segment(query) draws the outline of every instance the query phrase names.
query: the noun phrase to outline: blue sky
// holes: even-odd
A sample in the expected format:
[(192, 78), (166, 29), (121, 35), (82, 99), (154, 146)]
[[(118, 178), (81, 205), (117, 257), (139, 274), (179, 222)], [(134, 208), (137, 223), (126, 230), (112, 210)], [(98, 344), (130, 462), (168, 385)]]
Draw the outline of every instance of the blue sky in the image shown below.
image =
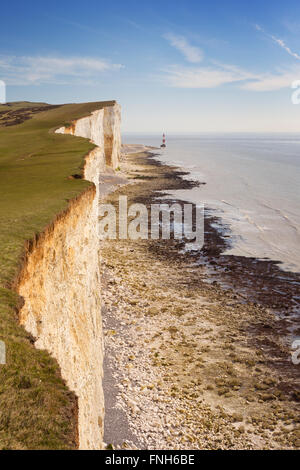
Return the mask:
[(300, 79), (300, 3), (294, 0), (237, 1), (233, 0), (189, 1), (107, 1), (97, 0), (53, 2), (28, 1), (2, 2), (0, 37), (0, 79), (7, 83), (7, 101), (26, 100), (56, 103), (117, 99), (123, 107), (123, 132), (160, 132), (164, 130), (170, 133), (203, 132), (215, 131), (220, 132), (273, 131), (300, 132), (300, 105), (291, 104), (292, 82)]

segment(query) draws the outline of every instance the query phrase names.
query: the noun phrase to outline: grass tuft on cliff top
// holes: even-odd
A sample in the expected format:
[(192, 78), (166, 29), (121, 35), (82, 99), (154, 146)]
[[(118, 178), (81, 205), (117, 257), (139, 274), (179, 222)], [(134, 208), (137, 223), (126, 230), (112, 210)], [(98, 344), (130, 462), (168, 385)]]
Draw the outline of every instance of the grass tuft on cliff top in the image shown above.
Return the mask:
[[(69, 200), (77, 196), (92, 184), (82, 179), (69, 179), (71, 175), (81, 173), (84, 162), (84, 157), (94, 146), (85, 139), (53, 133), (55, 129), (75, 119), (88, 115), (93, 111), (116, 103), (112, 101), (52, 106), (42, 103), (18, 102), (0, 106), (0, 183), (1, 187), (0, 210), (0, 339), (6, 343), (7, 357), (6, 365), (0, 365), (0, 449), (67, 449), (76, 448), (77, 417), (77, 408), (76, 397), (68, 389), (61, 378), (59, 368), (55, 360), (47, 352), (34, 349), (33, 339), (18, 323), (17, 313), (21, 299), (10, 287), (18, 273), (25, 243), (43, 230), (54, 219), (56, 215), (66, 209)], [(19, 121), (24, 121), (20, 124), (13, 125)]]

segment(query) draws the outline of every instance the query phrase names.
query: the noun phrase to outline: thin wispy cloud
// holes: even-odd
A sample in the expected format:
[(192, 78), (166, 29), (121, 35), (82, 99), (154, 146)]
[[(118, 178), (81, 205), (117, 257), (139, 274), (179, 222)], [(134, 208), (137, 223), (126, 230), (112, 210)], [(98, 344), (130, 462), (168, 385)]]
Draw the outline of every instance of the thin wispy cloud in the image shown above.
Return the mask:
[(255, 26), (256, 30), (262, 32), (265, 36), (269, 38), (283, 49), (291, 56), (300, 61), (300, 55), (297, 53), (291, 50), (289, 46), (285, 43), (285, 41), (281, 39), (276, 37), (273, 35), (266, 32), (260, 25), (256, 24)]
[(257, 79), (258, 76), (236, 66), (224, 64), (216, 62), (212, 62), (213, 65), (204, 67), (187, 67), (175, 65), (171, 66), (164, 70), (163, 80), (169, 87), (184, 88), (192, 88), (196, 89), (205, 88), (215, 88), (225, 84), (240, 82), (247, 80)]
[(187, 67), (176, 65), (171, 66), (164, 70), (161, 79), (167, 86), (176, 88), (195, 89), (215, 88), (227, 84), (236, 84), (239, 88), (250, 91), (257, 92), (275, 91), (286, 88), (290, 88), (293, 81), (300, 76), (300, 66), (291, 67), (290, 69), (277, 70), (276, 72), (267, 74), (259, 74), (248, 71), (233, 65), (219, 63), (215, 61), (211, 61), (212, 66), (202, 67)]
[(242, 85), (242, 88), (246, 90), (261, 92), (268, 91), (275, 91), (280, 90), (286, 88), (291, 88), (291, 84), (300, 76), (300, 66), (296, 66), (289, 69), (285, 69), (279, 70), (274, 73), (262, 74), (258, 76), (256, 80), (247, 82)]
[(300, 55), (294, 52), (286, 45), (284, 41), (280, 39), (273, 36), (271, 36), (274, 42), (278, 44), (281, 47), (290, 55), (298, 60), (300, 60)]
[(177, 50), (181, 52), (187, 61), (193, 63), (200, 63), (203, 59), (203, 53), (201, 49), (197, 47), (190, 44), (185, 37), (176, 35), (169, 33), (164, 35), (164, 38), (169, 42), (171, 46), (175, 47)]
[(14, 85), (30, 85), (53, 84), (75, 84), (88, 82), (90, 83), (94, 82), (96, 83), (103, 73), (111, 71), (117, 71), (124, 67), (120, 64), (114, 64), (105, 59), (82, 57), (70, 57), (16, 56), (0, 56), (0, 76), (7, 84)]
[[(211, 59), (207, 59), (208, 65), (188, 66), (176, 65), (172, 65), (164, 69), (160, 78), (167, 86), (177, 88), (195, 89), (214, 88), (228, 84), (234, 84), (241, 89), (258, 92), (267, 91), (274, 91), (286, 88), (290, 88), (293, 81), (300, 76), (300, 67), (296, 66), (284, 69), (278, 69), (271, 73), (256, 73), (231, 64), (227, 64)], [(300, 61), (300, 56), (289, 48), (284, 41), (269, 34), (259, 25), (255, 25), (255, 28), (271, 39), (288, 53), (296, 59)], [(171, 44), (182, 52), (185, 46), (190, 46), (184, 38), (171, 35), (167, 35), (166, 37)], [(196, 63), (202, 60), (203, 54), (201, 50), (201, 56), (194, 55), (192, 53), (189, 61)], [(187, 51), (185, 51), (185, 56), (187, 55)]]

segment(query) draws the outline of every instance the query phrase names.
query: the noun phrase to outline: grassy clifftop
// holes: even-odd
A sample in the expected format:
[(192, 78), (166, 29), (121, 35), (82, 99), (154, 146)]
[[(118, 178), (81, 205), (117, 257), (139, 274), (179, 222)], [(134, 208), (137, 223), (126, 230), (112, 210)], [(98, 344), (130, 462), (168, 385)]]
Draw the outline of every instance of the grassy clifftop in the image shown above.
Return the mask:
[(18, 103), (0, 106), (0, 183), (1, 187), (0, 210), (0, 340), (5, 342), (7, 350), (7, 365), (0, 365), (0, 449), (63, 449), (76, 447), (76, 398), (66, 387), (60, 375), (58, 365), (46, 352), (37, 350), (33, 347), (33, 339), (18, 325), (17, 312), (20, 300), (12, 288), (13, 282), (19, 271), (25, 241), (33, 238), (39, 233), (54, 219), (57, 214), (66, 209), (69, 200), (80, 194), (90, 183), (81, 179), (71, 179), (71, 175), (80, 173), (83, 167), (84, 157), (93, 146), (88, 140), (65, 135), (56, 135), (54, 129), (103, 107), (114, 104), (114, 102), (100, 102), (51, 106), (41, 103)]

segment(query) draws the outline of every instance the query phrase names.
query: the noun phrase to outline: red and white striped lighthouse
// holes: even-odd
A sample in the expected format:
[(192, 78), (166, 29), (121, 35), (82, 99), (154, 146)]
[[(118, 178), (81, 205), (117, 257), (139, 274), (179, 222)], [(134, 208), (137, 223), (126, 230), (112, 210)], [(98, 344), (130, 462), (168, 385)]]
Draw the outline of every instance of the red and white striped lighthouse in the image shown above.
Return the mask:
[(165, 148), (166, 146), (166, 137), (164, 133), (163, 136), (161, 148)]

